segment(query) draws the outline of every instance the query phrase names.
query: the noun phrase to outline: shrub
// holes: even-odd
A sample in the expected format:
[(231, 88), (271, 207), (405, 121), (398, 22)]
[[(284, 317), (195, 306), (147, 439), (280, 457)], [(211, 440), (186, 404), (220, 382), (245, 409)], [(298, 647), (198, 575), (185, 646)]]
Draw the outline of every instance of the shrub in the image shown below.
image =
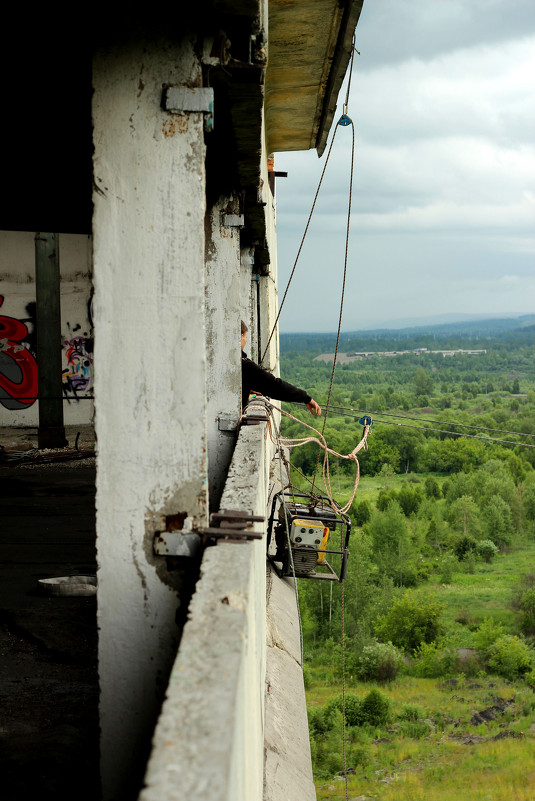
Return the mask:
[(325, 755), (324, 760), (324, 770), (327, 776), (334, 776), (341, 773), (343, 769), (343, 758), (341, 754), (336, 752), (330, 752)]
[(456, 654), (452, 649), (446, 648), (440, 648), (436, 642), (430, 643), (422, 643), (415, 653), (416, 662), (413, 669), (417, 676), (428, 678), (436, 678), (453, 674), (456, 670), (458, 662)]
[(482, 652), (485, 657), (487, 657), (491, 648), (498, 639), (504, 635), (504, 630), (502, 625), (493, 621), (492, 619), (486, 618), (476, 631), (474, 635), (474, 640), (476, 648)]
[(535, 634), (535, 587), (532, 587), (524, 592), (523, 592), (518, 602), (518, 606), (522, 612), (521, 629), (526, 634)]
[(429, 643), (436, 639), (441, 630), (440, 619), (444, 607), (437, 601), (430, 598), (424, 598), (409, 590), (401, 597), (396, 599), (387, 614), (378, 617), (375, 625), (376, 633), (384, 642), (389, 641), (401, 649), (408, 651), (415, 651), (423, 643)]
[(531, 670), (533, 662), (532, 654), (527, 644), (516, 636), (512, 635), (504, 635), (495, 641), (489, 650), (488, 659), (488, 663), (489, 667), (492, 671), (509, 679), (513, 679), (519, 675), (527, 673)]
[(361, 711), (363, 721), (373, 726), (380, 726), (385, 724), (388, 720), (390, 716), (390, 700), (378, 690), (374, 689), (367, 694), (362, 702)]
[(368, 765), (372, 758), (369, 746), (361, 744), (351, 749), (350, 755), (349, 759), (354, 769), (358, 767), (364, 768)]
[(456, 622), (463, 626), (469, 626), (473, 625), (473, 619), (470, 612), (466, 607), (461, 607), (455, 616), (455, 622)]
[(477, 553), (484, 559), (486, 563), (490, 563), (495, 556), (499, 553), (499, 550), (492, 540), (487, 539), (480, 541), (477, 545)]
[(416, 704), (407, 704), (402, 707), (397, 716), (399, 720), (411, 722), (414, 722), (425, 717), (425, 712), (422, 707)]
[(439, 499), (441, 496), (441, 490), (439, 485), (436, 479), (432, 476), (428, 476), (425, 481), (425, 493), (428, 498), (432, 498)]
[(422, 739), (430, 734), (431, 729), (428, 723), (421, 721), (416, 721), (414, 722), (408, 722), (403, 725), (402, 730), (404, 736), (413, 739)]
[(453, 578), (454, 572), (459, 569), (459, 565), (458, 560), (454, 553), (449, 552), (445, 554), (441, 559), (439, 563), (440, 577), (441, 584), (450, 584)]
[(369, 521), (371, 513), (371, 509), (368, 501), (364, 500), (359, 503), (353, 502), (350, 513), (356, 526), (363, 526)]
[(525, 674), (524, 678), (529, 687), (533, 690), (535, 690), (535, 669), (532, 669), (531, 671)]
[(471, 537), (467, 535), (463, 535), (458, 538), (455, 542), (453, 546), (454, 551), (458, 559), (462, 560), (466, 558), (475, 550), (477, 546), (477, 542)]
[(397, 675), (403, 663), (402, 656), (391, 642), (387, 643), (375, 642), (375, 643), (365, 646), (357, 660), (356, 667), (356, 671), (359, 678), (364, 681), (368, 680), (381, 682), (393, 680)]
[(389, 462), (382, 463), (382, 465), (377, 475), (383, 478), (391, 478), (394, 474), (394, 469)]
[(463, 566), (465, 574), (474, 574), (476, 569), (476, 557), (474, 552), (469, 552), (463, 561)]
[(408, 517), (412, 514), (416, 514), (423, 498), (421, 489), (417, 487), (412, 489), (408, 486), (404, 484), (398, 493), (397, 500), (405, 516)]
[(346, 694), (345, 705), (345, 716), (346, 724), (350, 726), (360, 726), (363, 720), (362, 715), (362, 701), (356, 694)]
[(309, 730), (312, 738), (318, 735), (323, 735), (333, 727), (334, 723), (334, 716), (326, 711), (326, 708), (318, 707), (307, 707), (308, 720)]
[[(345, 699), (345, 712), (346, 724), (350, 726), (360, 726), (366, 723), (372, 726), (379, 726), (385, 723), (390, 717), (390, 700), (378, 690), (374, 689), (362, 699), (354, 693), (347, 693)], [(341, 693), (329, 700), (323, 709), (323, 721), (330, 721), (330, 729), (335, 725), (337, 714), (342, 711), (343, 698)]]
[[(347, 725), (352, 726), (359, 726), (364, 722), (364, 718), (362, 714), (362, 702), (359, 696), (353, 693), (346, 693), (345, 700), (345, 720)], [(342, 712), (343, 706), (343, 695), (340, 693), (330, 699), (324, 708), (324, 715), (327, 720), (331, 721), (332, 726), (334, 723), (336, 712)]]

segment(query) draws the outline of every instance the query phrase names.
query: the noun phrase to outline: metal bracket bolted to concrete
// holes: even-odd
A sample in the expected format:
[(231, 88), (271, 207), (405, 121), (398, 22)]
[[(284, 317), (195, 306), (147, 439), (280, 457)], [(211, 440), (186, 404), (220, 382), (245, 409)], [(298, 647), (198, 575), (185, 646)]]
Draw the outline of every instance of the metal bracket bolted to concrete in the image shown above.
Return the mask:
[(209, 131), (213, 130), (214, 124), (214, 92), (213, 88), (205, 87), (193, 88), (193, 89), (181, 86), (166, 86), (163, 91), (162, 106), (165, 110), (172, 113), (197, 112), (205, 114), (204, 123), (205, 130)]
[(222, 223), (224, 227), (235, 227), (242, 228), (245, 224), (244, 219), (244, 215), (228, 214), (222, 214)]
[(199, 553), (201, 546), (201, 540), (199, 534), (194, 532), (170, 531), (157, 532), (154, 538), (154, 553), (161, 556), (177, 556), (194, 557)]
[(221, 415), (217, 418), (218, 420), (218, 430), (223, 431), (235, 432), (237, 428), (238, 424), (238, 417), (229, 417)]

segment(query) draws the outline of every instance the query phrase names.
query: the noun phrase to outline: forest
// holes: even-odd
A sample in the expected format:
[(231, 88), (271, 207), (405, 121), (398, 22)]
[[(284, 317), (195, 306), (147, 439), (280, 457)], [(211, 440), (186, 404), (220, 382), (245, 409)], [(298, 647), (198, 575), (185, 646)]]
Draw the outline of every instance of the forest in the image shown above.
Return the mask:
[[(370, 355), (336, 362), (316, 360), (319, 355), (335, 352), (336, 336), (316, 334), (281, 335), (281, 377), (307, 390), (325, 408), (332, 379), (328, 416), (317, 419), (293, 404), (283, 407), (297, 419), (283, 418), (280, 431), (284, 437), (302, 437), (310, 433), (298, 420), (322, 430), (330, 449), (347, 455), (362, 438), (364, 414), (374, 420), (365, 450), (359, 452), (360, 482), (349, 511), (353, 526), (345, 584), (299, 579), (298, 585), (311, 747), (318, 798), (397, 799), (529, 800), (535, 797), (535, 549), (535, 317), (398, 331), (364, 332), (341, 335), (338, 353), (410, 351), (399, 355)], [(291, 484), (305, 491), (323, 492), (318, 446), (310, 443), (291, 451)], [(330, 473), (334, 498), (342, 505), (351, 497), (355, 474), (354, 462), (330, 457)], [(486, 351), (473, 355), (432, 353), (447, 349)]]

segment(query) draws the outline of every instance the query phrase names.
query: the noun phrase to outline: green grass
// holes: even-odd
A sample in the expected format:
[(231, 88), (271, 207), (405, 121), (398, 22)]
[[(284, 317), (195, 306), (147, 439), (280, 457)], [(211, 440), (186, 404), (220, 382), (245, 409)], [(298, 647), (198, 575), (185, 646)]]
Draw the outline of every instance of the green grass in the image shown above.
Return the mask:
[[(389, 490), (394, 488), (397, 492), (406, 483), (414, 479), (423, 486), (426, 476), (435, 474), (395, 474), (390, 477), (361, 475), (356, 496), (358, 502), (366, 500), (370, 503), (374, 503), (380, 490), (384, 489)], [(338, 472), (334, 458), (331, 467), (331, 487), (338, 502), (342, 505), (348, 500), (353, 491), (355, 480), (355, 471), (350, 475)], [(301, 477), (296, 471), (292, 471), (292, 480), (300, 489), (310, 490), (310, 483)], [(320, 494), (324, 492), (321, 463), (319, 464), (316, 480), (316, 487)], [(439, 482), (445, 480), (443, 476), (435, 476)]]
[(438, 578), (434, 577), (419, 589), (422, 594), (434, 594), (444, 605), (443, 622), (448, 629), (457, 628), (456, 620), (461, 615), (466, 618), (467, 628), (475, 627), (486, 618), (492, 618), (514, 633), (518, 633), (518, 616), (512, 606), (513, 595), (521, 575), (530, 572), (535, 562), (535, 542), (527, 542), (521, 548), (500, 554), (492, 563), (477, 562), (475, 572), (470, 574), (459, 572), (454, 574), (452, 582), (447, 585), (441, 584)]
[[(382, 801), (515, 801), (532, 801), (535, 797), (535, 695), (522, 684), (511, 684), (493, 676), (479, 682), (461, 681), (454, 687), (446, 686), (441, 680), (404, 677), (380, 690), (391, 699), (392, 719), (389, 725), (375, 729), (360, 727), (349, 730), (346, 743), (347, 767), (355, 770), (348, 778), (349, 798), (364, 796)], [(345, 799), (345, 784), (336, 776), (316, 778), (317, 799)], [(495, 721), (477, 725), (470, 723), (474, 708), (480, 711), (496, 704), (496, 698), (511, 699), (515, 701)], [(313, 684), (307, 695), (309, 706), (322, 705), (341, 689)], [(399, 721), (399, 713), (406, 704), (419, 705), (432, 724), (421, 721), (410, 723)], [(364, 696), (373, 685), (363, 684), (351, 691)], [(517, 735), (495, 740), (490, 739), (506, 730)], [(482, 742), (466, 742), (470, 738), (488, 738)], [(341, 729), (338, 738), (341, 751)], [(330, 742), (338, 736), (333, 732)]]

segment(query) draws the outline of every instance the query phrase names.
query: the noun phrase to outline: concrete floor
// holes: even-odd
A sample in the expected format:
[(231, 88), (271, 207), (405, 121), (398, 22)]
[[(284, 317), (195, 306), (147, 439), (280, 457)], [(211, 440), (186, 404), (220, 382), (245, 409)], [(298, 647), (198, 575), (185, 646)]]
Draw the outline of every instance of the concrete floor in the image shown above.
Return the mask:
[[(93, 457), (81, 460), (44, 464), (0, 466), (0, 768), (2, 801), (13, 801), (32, 796), (43, 801), (56, 800), (98, 801), (100, 794), (98, 775), (98, 699), (96, 597), (61, 597), (45, 595), (37, 583), (40, 578), (96, 574), (95, 545), (95, 461)], [(2, 429), (0, 433), (0, 443), (9, 451), (36, 446), (32, 430)], [(88, 430), (79, 440), (79, 448), (87, 445), (92, 437)]]

